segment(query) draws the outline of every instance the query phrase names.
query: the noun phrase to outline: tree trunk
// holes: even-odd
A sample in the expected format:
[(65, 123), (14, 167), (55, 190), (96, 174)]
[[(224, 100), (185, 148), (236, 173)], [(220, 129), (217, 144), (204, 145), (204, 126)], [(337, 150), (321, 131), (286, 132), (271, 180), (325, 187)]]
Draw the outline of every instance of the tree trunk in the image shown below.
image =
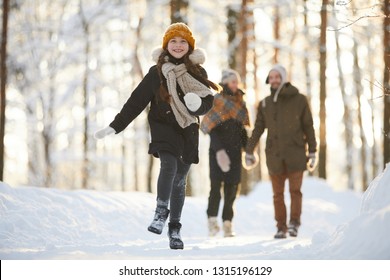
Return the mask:
[[(53, 161), (53, 147), (55, 132), (55, 122), (56, 90), (57, 86), (56, 79), (58, 62), (61, 56), (61, 51), (57, 52), (53, 51), (50, 60), (48, 60), (48, 65), (50, 70), (48, 76), (48, 88), (47, 92), (39, 94), (39, 98), (40, 104), (43, 115), (42, 119), (43, 127), (41, 134), (43, 142), (43, 148), (44, 170), (43, 174), (45, 187), (50, 187), (55, 185), (54, 179), (55, 177), (55, 165)], [(55, 2), (50, 2), (49, 10), (58, 9), (59, 13), (58, 30), (60, 30), (61, 22), (65, 9), (63, 5), (59, 10)], [(53, 35), (57, 34), (57, 31), (49, 29), (47, 33), (47, 40), (53, 38)], [(51, 19), (50, 17), (45, 20)]]
[(83, 103), (84, 114), (83, 127), (83, 149), (82, 172), (82, 180), (81, 187), (84, 189), (88, 188), (89, 178), (89, 170), (90, 166), (89, 157), (89, 75), (90, 43), (90, 39), (89, 24), (86, 19), (84, 13), (82, 5), (82, 1), (80, 1), (80, 13), (85, 39), (84, 54), (85, 58), (84, 65), (84, 74), (82, 83)]
[[(133, 79), (138, 76), (138, 79), (141, 80), (144, 78), (144, 74), (142, 70), (141, 62), (138, 55), (138, 44), (136, 44), (132, 61), (133, 65), (132, 75)], [(153, 155), (148, 155), (148, 166), (146, 172), (147, 172), (146, 177), (147, 191), (151, 193), (153, 190), (152, 186), (153, 180), (153, 169), (155, 161)], [(135, 150), (134, 157), (134, 173), (135, 175), (134, 180), (135, 186), (135, 190), (140, 190), (139, 185), (138, 187), (139, 182), (138, 169), (137, 162), (138, 164), (138, 157), (136, 151), (137, 147), (136, 143), (136, 139), (134, 139)], [(143, 18), (139, 18), (136, 33), (136, 38), (140, 40), (141, 36)], [(134, 132), (137, 133), (138, 126), (135, 119), (134, 128)], [(145, 125), (148, 129), (148, 133), (150, 133), (148, 120), (146, 119)]]
[(239, 17), (240, 13), (239, 12), (234, 5), (232, 6), (228, 6), (227, 9), (227, 20), (226, 24), (228, 39), (228, 62), (229, 68), (234, 69), (236, 69), (237, 64), (237, 60), (236, 58), (237, 54), (237, 50), (239, 43), (239, 39), (237, 36), (239, 21)]
[(327, 52), (326, 44), (327, 20), (327, 14), (328, 0), (322, 0), (321, 17), (320, 40), (319, 50), (320, 54), (320, 58), (319, 62), (320, 66), (320, 108), (319, 112), (320, 122), (320, 136), (319, 159), (319, 177), (326, 179), (327, 175), (326, 165), (327, 161), (326, 157), (327, 155), (326, 127), (326, 74)]
[(41, 169), (39, 157), (39, 142), (37, 138), (38, 133), (36, 129), (36, 123), (37, 121), (35, 112), (36, 110), (35, 108), (36, 104), (32, 101), (31, 104), (26, 104), (26, 115), (28, 119), (33, 120), (34, 124), (28, 125), (27, 130), (27, 136), (29, 140), (27, 143), (28, 171), (27, 180), (28, 184), (35, 186), (40, 186), (44, 185), (41, 174)]
[[(238, 31), (240, 41), (239, 46), (235, 49), (236, 59), (236, 69), (239, 73), (241, 77), (243, 87), (245, 90), (246, 86), (247, 68), (246, 69), (248, 50), (248, 6), (248, 2), (252, 2), (249, 0), (242, 0), (241, 9), (241, 13), (239, 16), (238, 24), (239, 23), (237, 31)], [(250, 190), (250, 176), (249, 172), (242, 167), (241, 170), (241, 186), (240, 190), (243, 195), (249, 194)]]
[[(53, 127), (51, 122), (53, 121), (54, 113), (53, 115), (54, 105), (54, 97), (55, 93), (53, 87), (49, 92), (49, 102), (47, 105), (47, 111), (45, 114), (45, 119), (42, 121), (45, 123), (42, 131), (43, 145), (44, 158), (45, 162), (44, 183), (45, 187), (49, 187), (53, 186), (53, 178), (54, 170), (52, 158), (52, 146), (53, 142), (52, 131)], [(44, 106), (44, 102), (42, 99), (42, 107)], [(42, 108), (44, 110), (46, 109)]]
[[(253, 74), (254, 86), (255, 100), (255, 104), (259, 104), (260, 100), (259, 91), (260, 93), (260, 88), (259, 86), (257, 73), (258, 69), (257, 56), (256, 46), (255, 41), (256, 43), (255, 28), (255, 21), (253, 11), (251, 11), (250, 14), (250, 18), (249, 31), (250, 29), (252, 35), (251, 40), (253, 43), (253, 47), (252, 51), (253, 57), (252, 56), (253, 62)], [(259, 163), (256, 168), (254, 168), (251, 172), (251, 179), (257, 182), (262, 180), (262, 176), (261, 155), (261, 142), (260, 140), (257, 148), (257, 152), (259, 156)]]
[[(226, 28), (228, 36), (228, 62), (229, 68), (234, 69), (241, 75), (243, 86), (245, 89), (246, 75), (247, 45), (248, 46), (246, 33), (247, 33), (246, 27), (247, 23), (246, 20), (247, 12), (247, 1), (243, 0), (241, 8), (241, 13), (234, 5), (228, 6), (227, 13), (227, 19)], [(240, 190), (242, 194), (247, 194), (249, 191), (249, 172), (243, 168), (241, 170), (241, 186)], [(256, 57), (254, 52), (254, 66), (255, 64)]]
[(240, 73), (242, 80), (243, 88), (246, 88), (246, 82), (247, 70), (246, 66), (247, 62), (248, 40), (247, 24), (248, 8), (248, 0), (242, 0), (241, 13), (239, 20), (239, 31), (241, 39), (240, 45), (238, 51), (237, 67), (237, 71)]
[(274, 55), (273, 60), (274, 64), (278, 63), (279, 61), (279, 53), (280, 35), (280, 8), (278, 3), (276, 3), (274, 9), (274, 45), (275, 43), (274, 51)]
[(293, 22), (292, 27), (291, 36), (289, 44), (290, 49), (289, 54), (289, 63), (288, 74), (288, 78), (290, 81), (293, 80), (293, 71), (295, 63), (295, 59), (294, 61), (295, 56), (294, 52), (295, 48), (294, 47), (294, 43), (296, 38), (297, 32), (297, 26), (295, 17), (291, 19)]
[(384, 96), (384, 122), (383, 126), (384, 132), (384, 165), (390, 161), (390, 0), (385, 0), (384, 2), (383, 9), (385, 16), (383, 24), (384, 36), (383, 34), (384, 52), (384, 74), (383, 78)]
[(308, 13), (307, 0), (304, 0), (304, 32), (303, 30), (304, 36), (308, 41), (305, 45), (304, 64), (305, 70), (305, 74), (306, 80), (305, 78), (306, 86), (306, 93), (308, 100), (309, 104), (311, 104), (312, 93), (311, 88), (311, 79), (310, 63), (309, 58), (310, 42), (308, 20)]
[(189, 5), (189, 1), (187, 0), (170, 0), (170, 13), (171, 23), (181, 22), (188, 23), (187, 14), (188, 7)]
[(341, 55), (342, 55), (339, 43), (339, 31), (335, 31), (336, 53), (336, 57), (338, 70), (339, 84), (342, 97), (343, 101), (344, 109), (343, 119), (345, 131), (344, 129), (346, 157), (346, 174), (348, 178), (348, 189), (354, 190), (353, 162), (353, 145), (351, 145), (353, 138), (353, 125), (351, 117), (351, 112), (349, 104), (349, 100), (346, 91), (346, 87), (341, 59)]
[[(367, 171), (368, 173), (367, 165), (368, 167), (367, 158), (367, 141), (366, 136), (364, 130), (362, 106), (361, 105), (361, 100), (363, 96), (363, 88), (361, 83), (362, 79), (361, 70), (359, 63), (359, 59), (358, 44), (356, 37), (357, 34), (354, 31), (354, 43), (352, 51), (354, 57), (353, 74), (354, 86), (358, 103), (358, 121), (360, 132), (361, 148), (360, 152), (361, 158), (360, 157), (361, 169), (362, 188), (364, 192), (368, 186), (368, 176)], [(355, 4), (352, 1), (351, 6), (353, 12), (353, 16), (356, 16)]]
[[(135, 88), (137, 82), (142, 80), (144, 76), (141, 64), (139, 58), (138, 54), (138, 50), (139, 44), (135, 44), (135, 48), (133, 52), (132, 59), (132, 69), (131, 73), (132, 79), (132, 87)], [(140, 191), (139, 185), (138, 166), (139, 163), (138, 158), (137, 132), (138, 128), (137, 120), (134, 120), (133, 123), (134, 136), (133, 143), (133, 157), (134, 163), (133, 161), (134, 169), (134, 191)], [(138, 24), (136, 29), (135, 40), (137, 41), (141, 40), (141, 35), (143, 18), (142, 17), (138, 19)], [(125, 164), (123, 164), (122, 173), (125, 174), (126, 172), (125, 168)], [(145, 127), (149, 127), (148, 120), (146, 119)]]
[[(369, 102), (371, 110), (371, 119), (372, 141), (373, 141), (372, 145), (371, 166), (372, 178), (375, 178), (378, 174), (378, 172), (380, 168), (378, 162), (378, 158), (380, 158), (380, 156), (378, 153), (378, 148), (376, 136), (375, 121), (375, 105), (373, 99), (374, 101), (374, 82), (375, 84), (374, 72), (372, 69), (370, 72), (370, 83), (371, 81), (370, 90), (370, 98)], [(372, 75), (371, 73), (372, 70)]]
[(357, 100), (358, 102), (358, 122), (360, 130), (361, 150), (360, 149), (361, 159), (361, 170), (362, 188), (364, 192), (368, 186), (367, 163), (367, 142), (363, 126), (363, 120), (361, 104), (362, 92), (363, 90), (361, 84), (361, 72), (359, 67), (358, 58), (358, 54), (357, 43), (355, 40), (353, 49), (354, 57), (354, 80)]
[(6, 51), (7, 45), (8, 20), (9, 6), (9, 0), (3, 0), (3, 9), (2, 32), (1, 51), (0, 55), (1, 65), (0, 67), (1, 71), (0, 100), (0, 181), (4, 181), (4, 163), (5, 159), (4, 148), (5, 126), (5, 119), (6, 97), (7, 70), (6, 59), (7, 61), (7, 49)]
[(86, 42), (84, 51), (85, 57), (85, 70), (82, 89), (83, 95), (84, 121), (83, 136), (84, 134), (83, 141), (83, 156), (82, 179), (82, 188), (86, 189), (88, 187), (89, 175), (89, 154), (88, 156), (89, 150), (89, 122), (88, 111), (89, 107), (88, 103), (89, 97), (89, 88), (88, 90), (89, 82), (89, 56), (90, 48), (89, 35), (89, 31), (88, 24), (84, 25), (85, 38)]
[[(375, 120), (375, 113), (376, 107), (374, 101), (374, 90), (376, 81), (375, 78), (375, 66), (373, 63), (369, 63), (369, 70), (368, 68), (370, 83), (370, 96), (369, 103), (371, 111), (371, 121), (372, 139), (373, 143), (372, 145), (371, 166), (372, 178), (376, 177), (380, 168), (378, 162), (380, 156), (378, 152), (378, 146), (376, 137)], [(368, 26), (364, 29), (368, 35), (367, 39), (368, 51), (368, 61), (374, 61), (374, 56), (376, 56), (373, 46), (371, 44), (371, 38), (369, 28), (372, 28), (372, 26)]]
[[(55, 77), (55, 73), (51, 72), (49, 75), (49, 87), (47, 101), (46, 103), (45, 97), (42, 93), (39, 97), (40, 103), (42, 107), (42, 112), (44, 112), (42, 121), (44, 125), (41, 134), (43, 141), (43, 147), (44, 169), (45, 167), (44, 176), (44, 183), (45, 187), (52, 187), (55, 167), (54, 169), (52, 157), (53, 135), (54, 120), (55, 100), (56, 93), (55, 90), (56, 86)], [(55, 67), (56, 60), (48, 62), (51, 64), (52, 63), (51, 69), (54, 69)], [(49, 38), (52, 36), (52, 32), (49, 33)]]

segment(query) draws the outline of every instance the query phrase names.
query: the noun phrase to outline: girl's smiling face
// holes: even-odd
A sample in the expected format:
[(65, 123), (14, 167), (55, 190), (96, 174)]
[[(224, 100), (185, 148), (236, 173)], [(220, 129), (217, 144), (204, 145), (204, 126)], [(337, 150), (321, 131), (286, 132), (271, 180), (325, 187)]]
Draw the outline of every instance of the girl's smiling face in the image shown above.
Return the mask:
[(180, 37), (175, 37), (171, 39), (170, 39), (167, 46), (167, 49), (171, 56), (172, 56), (177, 59), (180, 59), (188, 53), (189, 49), (189, 45), (187, 41), (184, 38)]

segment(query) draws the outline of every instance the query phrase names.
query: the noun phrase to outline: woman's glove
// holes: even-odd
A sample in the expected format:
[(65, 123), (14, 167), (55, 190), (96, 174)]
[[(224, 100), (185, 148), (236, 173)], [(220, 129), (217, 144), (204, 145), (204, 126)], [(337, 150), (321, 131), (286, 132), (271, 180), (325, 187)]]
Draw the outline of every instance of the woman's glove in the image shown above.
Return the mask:
[(307, 157), (307, 164), (308, 170), (312, 172), (315, 168), (317, 164), (316, 155), (316, 153), (309, 153)]
[(186, 106), (190, 111), (195, 112), (199, 109), (202, 103), (202, 101), (200, 97), (196, 94), (191, 92), (188, 92), (184, 97), (185, 104)]
[(230, 159), (225, 149), (224, 149), (217, 151), (216, 156), (217, 162), (222, 171), (226, 173), (226, 172), (230, 171), (230, 167), (231, 163)]
[(116, 131), (111, 127), (109, 126), (107, 127), (96, 132), (95, 131), (94, 137), (97, 139), (102, 139), (107, 136), (111, 134), (114, 134)]
[(243, 162), (244, 162), (243, 167), (247, 170), (253, 169), (258, 163), (259, 161), (259, 155), (258, 157), (257, 153), (252, 154), (248, 153), (245, 153), (245, 156)]

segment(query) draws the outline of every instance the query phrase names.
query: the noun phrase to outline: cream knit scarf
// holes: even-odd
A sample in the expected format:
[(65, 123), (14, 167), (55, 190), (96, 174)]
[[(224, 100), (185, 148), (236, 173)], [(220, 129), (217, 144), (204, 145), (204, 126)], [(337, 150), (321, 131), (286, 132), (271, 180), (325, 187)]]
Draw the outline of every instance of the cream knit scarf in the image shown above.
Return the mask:
[(176, 86), (179, 85), (184, 94), (191, 92), (196, 94), (202, 98), (213, 94), (211, 90), (205, 85), (190, 75), (187, 71), (185, 64), (176, 65), (169, 62), (167, 62), (162, 65), (162, 72), (167, 81), (168, 92), (171, 96), (171, 107), (177, 121), (179, 125), (183, 128), (187, 127), (193, 123), (198, 123), (198, 119), (194, 116), (189, 113), (187, 108), (180, 99), (178, 95)]

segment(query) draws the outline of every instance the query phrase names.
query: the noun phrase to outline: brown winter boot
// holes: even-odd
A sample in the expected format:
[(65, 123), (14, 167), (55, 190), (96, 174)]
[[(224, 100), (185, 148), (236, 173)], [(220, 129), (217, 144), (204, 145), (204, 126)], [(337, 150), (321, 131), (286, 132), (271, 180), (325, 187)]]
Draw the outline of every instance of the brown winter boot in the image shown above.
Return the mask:
[(294, 223), (293, 221), (289, 223), (288, 228), (288, 232), (291, 237), (297, 237), (298, 235), (299, 223), (295, 222)]
[(283, 239), (287, 238), (286, 234), (287, 233), (283, 230), (278, 229), (277, 233), (274, 235), (274, 238), (277, 239)]

